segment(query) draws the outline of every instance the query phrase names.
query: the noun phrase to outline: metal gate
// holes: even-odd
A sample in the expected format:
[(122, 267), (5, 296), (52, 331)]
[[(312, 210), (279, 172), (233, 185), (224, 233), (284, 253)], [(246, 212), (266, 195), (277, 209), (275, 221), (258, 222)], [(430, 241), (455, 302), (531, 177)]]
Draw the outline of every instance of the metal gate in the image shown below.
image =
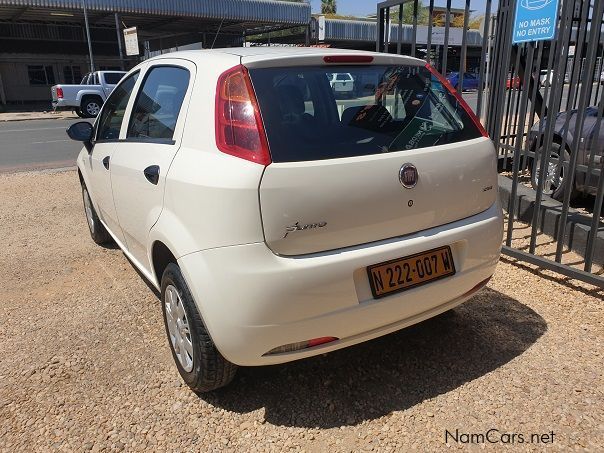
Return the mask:
[[(491, 0), (487, 0), (484, 12), (480, 65), (474, 68), (479, 81), (474, 108), (495, 144), (499, 158), (500, 188), (507, 217), (503, 253), (512, 257), (604, 288), (604, 226), (601, 220), (604, 191), (604, 128), (601, 123), (604, 112), (604, 35), (603, 24), (604, 2), (599, 0), (559, 0), (554, 40), (511, 44), (517, 0), (500, 0), (497, 13), (491, 16)], [(465, 0), (461, 46), (452, 49), (450, 38), (454, 29), (450, 23), (454, 11), (449, 0), (445, 9), (444, 40), (434, 43), (434, 0), (429, 1), (427, 42), (418, 41), (419, 0), (388, 0), (377, 5), (378, 31), (376, 49), (382, 52), (402, 53), (400, 36), (404, 8), (412, 8), (413, 42), (410, 55), (423, 57), (445, 75), (451, 71), (458, 71), (457, 88), (460, 92), (465, 88), (464, 79), (467, 75), (467, 32), (472, 0)], [(555, 2), (544, 0), (518, 0), (524, 7)], [(451, 62), (456, 50), (461, 55), (456, 65)]]

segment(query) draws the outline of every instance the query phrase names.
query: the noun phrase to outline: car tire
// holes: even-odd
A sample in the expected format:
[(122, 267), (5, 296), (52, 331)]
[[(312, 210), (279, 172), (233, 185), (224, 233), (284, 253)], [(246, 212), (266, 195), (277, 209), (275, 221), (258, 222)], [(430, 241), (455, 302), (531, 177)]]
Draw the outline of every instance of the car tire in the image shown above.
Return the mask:
[(82, 100), (80, 109), (85, 118), (92, 118), (96, 117), (99, 113), (103, 103), (101, 99), (97, 96), (85, 96)]
[(88, 191), (86, 186), (83, 182), (81, 185), (82, 189), (82, 194), (85, 214), (91, 237), (96, 244), (103, 245), (112, 241), (112, 238), (102, 223), (101, 223), (93, 205)]
[(76, 108), (75, 110), (74, 108), (74, 111), (78, 117), (82, 118), (86, 118), (86, 116), (85, 116), (80, 108)]
[(202, 393), (209, 392), (228, 385), (234, 378), (238, 367), (226, 360), (217, 349), (202, 320), (195, 303), (178, 265), (170, 263), (163, 273), (161, 281), (161, 299), (164, 324), (173, 358), (181, 377), (190, 388), (196, 393)]
[[(565, 187), (564, 178), (564, 169), (560, 167), (560, 178), (557, 182), (554, 176), (557, 170), (557, 166), (555, 162), (551, 162), (548, 171), (548, 176), (552, 175), (552, 178), (548, 178), (545, 183), (543, 189), (543, 194), (547, 195), (559, 201), (563, 200)], [(541, 163), (541, 157), (545, 152), (544, 146), (540, 146), (536, 152), (535, 157), (529, 166), (531, 177), (531, 184), (534, 190), (537, 190), (539, 179), (539, 171)], [(558, 158), (561, 154), (565, 162), (570, 161), (570, 155), (567, 148), (561, 153), (561, 143), (552, 142), (551, 149), (551, 158)], [(574, 181), (570, 199), (572, 200), (576, 198), (578, 194), (576, 187), (576, 183)]]

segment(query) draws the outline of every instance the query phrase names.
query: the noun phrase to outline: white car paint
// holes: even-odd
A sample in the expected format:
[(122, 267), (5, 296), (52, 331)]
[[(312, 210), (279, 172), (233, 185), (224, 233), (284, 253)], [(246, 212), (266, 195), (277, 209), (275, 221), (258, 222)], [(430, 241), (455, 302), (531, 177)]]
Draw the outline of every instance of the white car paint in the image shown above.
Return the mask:
[[(225, 359), (240, 365), (260, 365), (284, 362), (327, 352), (373, 338), (421, 321), (466, 301), (493, 273), (501, 251), (502, 213), (497, 195), (496, 158), (490, 139), (483, 137), (464, 142), (398, 152), (328, 160), (276, 163), (265, 166), (220, 152), (215, 139), (215, 103), (217, 82), (223, 71), (241, 64), (248, 68), (262, 68), (322, 65), (325, 55), (356, 55), (360, 52), (335, 49), (230, 48), (207, 51), (178, 52), (145, 61), (130, 72), (140, 71), (133, 93), (137, 93), (147, 73), (158, 65), (174, 65), (189, 69), (191, 77), (176, 126), (173, 143), (131, 143), (125, 138), (136, 95), (130, 96), (117, 141), (95, 144), (90, 154), (83, 148), (76, 163), (103, 223), (125, 254), (154, 286), (160, 288), (161, 275), (155, 275), (152, 252), (154, 245), (161, 241), (176, 258), (214, 343)], [(456, 275), (379, 299), (373, 299), (365, 267), (446, 245), (452, 246)], [(272, 348), (322, 336), (334, 336), (340, 340), (296, 352), (265, 355)], [(416, 162), (421, 181), (413, 190), (404, 189), (398, 181), (398, 170), (404, 162)], [(310, 222), (327, 221), (325, 229), (301, 232), (283, 240), (284, 228), (298, 220)], [(426, 63), (409, 57), (362, 52), (374, 58), (373, 64), (402, 64), (422, 66)], [(149, 165), (161, 166), (159, 184), (149, 184), (142, 172)], [(102, 158), (110, 156), (110, 171), (103, 167)]]

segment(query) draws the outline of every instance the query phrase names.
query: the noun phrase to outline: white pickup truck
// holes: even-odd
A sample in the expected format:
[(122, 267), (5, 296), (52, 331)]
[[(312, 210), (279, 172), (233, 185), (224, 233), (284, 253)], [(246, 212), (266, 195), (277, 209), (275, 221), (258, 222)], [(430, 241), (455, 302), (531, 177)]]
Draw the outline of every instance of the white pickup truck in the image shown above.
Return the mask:
[(55, 110), (74, 110), (80, 117), (87, 118), (91, 118), (97, 116), (104, 102), (117, 84), (126, 73), (123, 71), (97, 71), (92, 73), (87, 74), (78, 85), (69, 85), (61, 84), (55, 85), (51, 88), (52, 98), (52, 105)]

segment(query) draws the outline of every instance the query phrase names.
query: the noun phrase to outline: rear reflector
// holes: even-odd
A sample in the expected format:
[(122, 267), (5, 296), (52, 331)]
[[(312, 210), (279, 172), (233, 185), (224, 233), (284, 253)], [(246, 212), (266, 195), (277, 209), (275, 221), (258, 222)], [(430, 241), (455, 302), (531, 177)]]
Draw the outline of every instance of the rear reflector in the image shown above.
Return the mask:
[(282, 353), (288, 352), (292, 352), (296, 351), (310, 348), (338, 340), (338, 338), (334, 337), (318, 337), (310, 340), (294, 343), (284, 345), (274, 348), (266, 353), (265, 352), (264, 356)]
[(219, 150), (225, 153), (266, 166), (271, 162), (268, 144), (255, 94), (246, 67), (239, 65), (224, 72), (218, 79), (216, 95), (215, 116), (215, 123), (216, 143)]
[(64, 96), (64, 95), (63, 91), (61, 87), (57, 87), (56, 90), (56, 94), (58, 99), (62, 99)]
[(425, 67), (438, 79), (457, 100), (462, 107), (472, 120), (481, 133), (484, 137), (488, 137), (488, 133), (481, 124), (479, 119), (458, 92), (454, 88), (448, 80), (444, 77), (434, 68), (430, 64), (426, 64)]
[(331, 55), (323, 57), (324, 63), (333, 63), (337, 64), (344, 63), (371, 63), (374, 59), (374, 57), (369, 55)]
[(491, 276), (476, 285), (471, 289), (462, 295), (461, 297), (467, 297), (477, 292), (485, 286), (486, 286), (492, 277), (493, 276)]

